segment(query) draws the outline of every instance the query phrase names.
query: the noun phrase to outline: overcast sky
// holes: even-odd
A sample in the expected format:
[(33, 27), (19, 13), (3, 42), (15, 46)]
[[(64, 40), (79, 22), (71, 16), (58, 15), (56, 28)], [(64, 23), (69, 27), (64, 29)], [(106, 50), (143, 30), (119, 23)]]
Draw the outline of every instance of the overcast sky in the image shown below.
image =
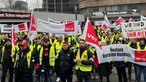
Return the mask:
[[(39, 8), (37, 7), (42, 8), (42, 0), (14, 0), (17, 1), (23, 1), (28, 2), (28, 8), (31, 9), (37, 8)], [(1, 0), (0, 1), (0, 8), (3, 8), (4, 6), (2, 2), (1, 4)]]
[(37, 7), (42, 8), (42, 0), (24, 0), (22, 1), (27, 1), (28, 3), (28, 8), (30, 9), (37, 8), (39, 8)]

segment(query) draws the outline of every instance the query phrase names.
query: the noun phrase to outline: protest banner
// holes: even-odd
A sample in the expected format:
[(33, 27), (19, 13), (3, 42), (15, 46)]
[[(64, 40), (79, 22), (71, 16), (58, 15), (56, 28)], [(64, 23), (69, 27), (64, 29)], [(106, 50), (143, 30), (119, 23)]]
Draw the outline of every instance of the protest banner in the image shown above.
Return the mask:
[(128, 38), (139, 38), (146, 37), (146, 21), (137, 21), (139, 22), (135, 22), (123, 23), (122, 26), (122, 31), (123, 37)]
[(137, 64), (146, 66), (146, 50), (137, 50), (132, 48), (125, 44), (112, 44), (114, 45), (103, 46), (102, 48), (102, 52), (103, 54), (102, 55), (98, 55), (98, 59), (100, 63), (102, 63), (114, 61), (127, 61)]
[(66, 24), (59, 24), (51, 22), (46, 21), (39, 19), (37, 19), (37, 32), (45, 32), (49, 33), (47, 32), (52, 33), (68, 33), (77, 34), (78, 22), (79, 21), (71, 22), (70, 22)]
[[(21, 32), (28, 31), (28, 26), (26, 21), (25, 23), (24, 23), (13, 25), (14, 30), (17, 34), (17, 32)], [(4, 24), (0, 24), (1, 32), (2, 33), (11, 33), (12, 25)]]

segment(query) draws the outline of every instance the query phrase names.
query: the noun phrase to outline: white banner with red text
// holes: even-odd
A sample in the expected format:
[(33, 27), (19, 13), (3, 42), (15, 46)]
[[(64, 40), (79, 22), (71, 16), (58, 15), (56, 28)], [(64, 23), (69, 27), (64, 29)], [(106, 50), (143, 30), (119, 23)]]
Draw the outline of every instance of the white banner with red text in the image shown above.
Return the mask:
[(123, 23), (122, 25), (122, 29), (123, 37), (128, 38), (139, 38), (146, 37), (146, 21), (137, 21), (139, 22), (135, 22)]
[(66, 24), (59, 24), (51, 22), (46, 21), (39, 19), (37, 19), (37, 32), (45, 32), (49, 33), (47, 32), (52, 33), (70, 33), (74, 35), (75, 34), (77, 34), (78, 22), (79, 21), (71, 22), (70, 22)]
[(146, 66), (146, 50), (137, 50), (132, 48), (125, 44), (112, 44), (114, 45), (103, 46), (102, 49), (102, 55), (98, 55), (99, 64), (100, 63), (102, 63), (114, 61), (124, 61), (128, 62), (126, 61), (141, 65)]
[[(16, 32), (21, 32), (28, 31), (28, 26), (26, 21), (25, 23), (17, 24), (18, 25), (13, 25), (14, 29), (15, 32), (18, 33)], [(4, 24), (0, 24), (1, 32), (2, 33), (11, 33), (12, 29), (12, 25)]]

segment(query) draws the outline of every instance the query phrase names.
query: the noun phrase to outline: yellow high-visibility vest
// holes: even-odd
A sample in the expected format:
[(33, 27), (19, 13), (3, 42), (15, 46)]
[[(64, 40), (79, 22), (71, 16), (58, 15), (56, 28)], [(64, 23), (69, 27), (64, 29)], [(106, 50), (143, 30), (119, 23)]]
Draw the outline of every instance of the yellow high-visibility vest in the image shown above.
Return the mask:
[[(142, 50), (139, 44), (138, 43), (137, 50)], [(146, 46), (145, 45), (144, 50), (146, 50)]]
[(54, 39), (54, 43), (51, 38), (50, 41), (51, 45), (55, 46), (54, 45), (56, 44), (57, 40), (58, 39)]
[[(51, 46), (50, 49), (49, 56), (49, 60), (48, 61), (50, 65), (51, 66), (55, 66), (55, 55), (54, 46)], [(42, 60), (44, 48), (42, 47), (41, 46), (39, 57), (39, 64), (42, 65)]]
[[(80, 70), (79, 69), (84, 72), (90, 72), (92, 69), (92, 65), (85, 65), (81, 63), (77, 63), (75, 67), (76, 70)], [(81, 58), (80, 55), (80, 51), (79, 48), (77, 54), (76, 59), (87, 60), (88, 60), (87, 50), (86, 50), (83, 52)]]
[(59, 53), (62, 47), (63, 43), (63, 40), (60, 44), (60, 42), (56, 42), (56, 49), (57, 55)]
[[(31, 49), (26, 55), (27, 59), (27, 63), (29, 69), (31, 65), (31, 60), (32, 52)], [(19, 59), (18, 56), (19, 58), (18, 54), (18, 52), (16, 55), (16, 59), (14, 63), (14, 69), (16, 66), (17, 60)], [(21, 60), (20, 59), (20, 61), (21, 61)]]

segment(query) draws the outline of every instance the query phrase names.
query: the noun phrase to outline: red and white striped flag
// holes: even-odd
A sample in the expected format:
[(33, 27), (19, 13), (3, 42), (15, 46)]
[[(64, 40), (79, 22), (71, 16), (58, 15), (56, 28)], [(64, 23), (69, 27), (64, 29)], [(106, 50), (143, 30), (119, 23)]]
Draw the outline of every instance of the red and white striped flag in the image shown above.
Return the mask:
[(33, 11), (31, 12), (30, 23), (28, 33), (28, 37), (31, 42), (35, 37), (37, 37), (36, 22), (35, 24), (35, 21)]
[(120, 17), (115, 21), (114, 25), (116, 26), (120, 26), (121, 24), (122, 22), (123, 24), (124, 20), (122, 17)]

